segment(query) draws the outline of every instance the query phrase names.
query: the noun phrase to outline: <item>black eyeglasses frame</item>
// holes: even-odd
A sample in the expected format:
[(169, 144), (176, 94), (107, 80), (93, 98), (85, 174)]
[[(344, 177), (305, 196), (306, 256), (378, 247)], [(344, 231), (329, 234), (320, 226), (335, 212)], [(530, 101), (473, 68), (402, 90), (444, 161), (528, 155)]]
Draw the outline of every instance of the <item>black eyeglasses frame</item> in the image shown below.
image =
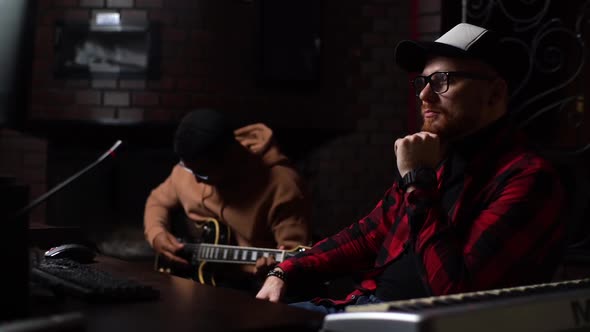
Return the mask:
[[(455, 77), (459, 77), (477, 80), (487, 80), (489, 81), (494, 80), (494, 77), (482, 74), (460, 71), (436, 71), (427, 76), (419, 75), (410, 81), (415, 91), (415, 95), (418, 97), (424, 88), (429, 84), (431, 84), (431, 88), (435, 93), (440, 94), (447, 92), (449, 88), (449, 84), (450, 78)], [(446, 77), (444, 88), (434, 89), (431, 83), (433, 76), (439, 74), (444, 74)], [(415, 81), (420, 79), (424, 80), (423, 86), (419, 89)]]

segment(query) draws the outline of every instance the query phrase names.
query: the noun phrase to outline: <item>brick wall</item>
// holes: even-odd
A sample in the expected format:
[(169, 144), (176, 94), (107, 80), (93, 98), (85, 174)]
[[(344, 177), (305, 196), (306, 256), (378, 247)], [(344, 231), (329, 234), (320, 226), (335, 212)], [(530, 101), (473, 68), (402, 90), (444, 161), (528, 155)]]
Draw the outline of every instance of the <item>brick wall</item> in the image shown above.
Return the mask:
[[(68, 120), (95, 121), (119, 124), (175, 121), (189, 109), (210, 106), (245, 117), (254, 115), (273, 126), (279, 132), (284, 129), (296, 134), (292, 140), (316, 133), (347, 133), (315, 145), (298, 163), (310, 183), (313, 192), (315, 229), (317, 234), (326, 235), (346, 226), (368, 212), (392, 182), (395, 166), (393, 140), (407, 132), (408, 89), (407, 74), (396, 68), (393, 62), (393, 49), (398, 40), (410, 38), (411, 16), (411, 2), (390, 0), (362, 0), (346, 2), (331, 0), (323, 1), (321, 79), (319, 88), (306, 91), (262, 87), (255, 83), (255, 57), (257, 9), (255, 1), (155, 0), (41, 0), (39, 6), (31, 106), (28, 117), (35, 122)], [(114, 10), (121, 13), (124, 22), (158, 21), (162, 29), (162, 77), (158, 80), (104, 79), (57, 80), (53, 76), (53, 34), (55, 20), (89, 20), (98, 12)], [(45, 181), (44, 168), (39, 166), (38, 181)], [(435, 16), (434, 10), (425, 10), (420, 17)]]
[[(134, 123), (148, 121), (175, 121), (188, 110), (200, 107), (213, 107), (234, 113), (237, 117), (251, 118), (250, 112), (257, 113), (257, 117), (280, 127), (308, 127), (311, 121), (315, 127), (331, 126), (350, 128), (357, 109), (347, 101), (335, 97), (351, 93), (344, 83), (347, 67), (352, 59), (347, 50), (350, 35), (357, 33), (346, 27), (346, 19), (352, 10), (358, 6), (341, 4), (336, 1), (326, 1), (323, 24), (327, 27), (326, 32), (335, 34), (325, 39), (324, 51), (330, 57), (321, 64), (324, 75), (320, 88), (306, 92), (267, 89), (256, 83), (258, 30), (260, 20), (257, 2), (247, 1), (147, 0), (93, 0), (49, 1), (40, 1), (34, 66), (33, 99), (29, 120), (58, 120), (62, 119), (119, 123)], [(54, 50), (53, 48), (55, 20), (76, 21), (89, 21), (99, 12), (120, 12), (123, 24), (160, 23), (162, 44), (161, 79), (155, 80), (106, 79), (58, 80), (53, 77)], [(340, 117), (339, 123), (332, 123), (335, 114)]]
[[(43, 194), (46, 190), (46, 176), (45, 178), (47, 144), (45, 140), (41, 139), (12, 130), (8, 129), (0, 129), (0, 170), (0, 176), (14, 178), (17, 185), (27, 185), (30, 198), (35, 198)], [(45, 207), (43, 203), (31, 212), (30, 221), (34, 223), (43, 223)], [(19, 209), (24, 206), (8, 207), (13, 211)]]
[(435, 40), (440, 34), (441, 0), (392, 1), (382, 0), (363, 1), (360, 13), (361, 29), (362, 33), (358, 51), (359, 72), (349, 77), (348, 83), (355, 92), (355, 104), (368, 115), (358, 119), (353, 134), (341, 137), (316, 150), (308, 159), (308, 166), (317, 172), (313, 175), (314, 209), (315, 228), (320, 235), (330, 234), (364, 216), (371, 210), (394, 179), (395, 161), (393, 146), (395, 139), (417, 128), (417, 120), (408, 119), (408, 115), (416, 117), (418, 113), (410, 111), (417, 106), (413, 96), (408, 96), (408, 75), (394, 66), (393, 59), (394, 47), (399, 40), (411, 38), (413, 32), (419, 40)]
[(399, 40), (409, 38), (410, 16), (409, 1), (399, 1), (371, 0), (363, 2), (359, 12), (359, 28), (362, 32), (358, 41), (356, 50), (358, 70), (349, 77), (347, 82), (354, 91), (354, 103), (368, 115), (358, 119), (353, 133), (336, 139), (315, 151), (308, 159), (308, 166), (317, 172), (313, 175), (314, 211), (315, 228), (318, 234), (325, 235), (332, 233), (348, 225), (368, 213), (374, 206), (394, 180), (395, 160), (393, 152), (393, 143), (397, 137), (406, 133), (407, 100), (407, 74), (396, 67), (393, 61), (394, 47)]
[(420, 40), (432, 41), (438, 38), (441, 34), (441, 15), (442, 5), (441, 0), (419, 0), (418, 17), (417, 28), (418, 36)]

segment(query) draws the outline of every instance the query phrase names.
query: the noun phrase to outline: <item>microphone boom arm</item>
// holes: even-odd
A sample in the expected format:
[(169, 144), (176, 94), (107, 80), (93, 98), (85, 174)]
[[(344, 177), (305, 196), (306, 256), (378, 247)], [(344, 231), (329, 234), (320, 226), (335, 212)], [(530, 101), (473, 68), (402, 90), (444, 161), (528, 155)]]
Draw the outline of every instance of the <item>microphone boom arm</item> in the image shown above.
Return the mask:
[(73, 175), (64, 181), (60, 183), (50, 190), (36, 199), (32, 201), (27, 205), (18, 211), (11, 219), (18, 219), (26, 214), (38, 205), (57, 192), (81, 176), (95, 167), (103, 161), (109, 156), (122, 144), (122, 140), (117, 140), (113, 146), (96, 160), (91, 164), (86, 167)]

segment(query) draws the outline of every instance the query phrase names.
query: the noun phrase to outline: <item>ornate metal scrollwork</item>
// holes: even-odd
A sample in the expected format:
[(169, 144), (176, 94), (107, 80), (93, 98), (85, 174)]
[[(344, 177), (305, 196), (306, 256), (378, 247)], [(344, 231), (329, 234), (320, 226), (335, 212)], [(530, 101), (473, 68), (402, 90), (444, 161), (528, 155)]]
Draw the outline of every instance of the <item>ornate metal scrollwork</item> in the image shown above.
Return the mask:
[[(576, 15), (574, 20), (555, 8), (563, 9), (567, 6), (551, 0), (472, 0), (465, 3), (464, 12), (468, 22), (491, 28), (512, 37), (504, 39), (514, 53), (515, 63), (521, 64), (514, 69), (518, 79), (512, 90), (512, 111), (522, 127), (536, 126), (541, 118), (549, 114), (558, 114), (566, 119), (564, 122), (573, 129), (582, 127), (584, 119), (583, 69), (586, 61), (587, 52), (584, 40), (588, 28), (590, 9), (590, 0), (577, 2), (579, 6), (577, 11), (569, 10)], [(582, 153), (590, 150), (590, 142), (576, 142), (576, 145), (563, 152), (568, 155)]]

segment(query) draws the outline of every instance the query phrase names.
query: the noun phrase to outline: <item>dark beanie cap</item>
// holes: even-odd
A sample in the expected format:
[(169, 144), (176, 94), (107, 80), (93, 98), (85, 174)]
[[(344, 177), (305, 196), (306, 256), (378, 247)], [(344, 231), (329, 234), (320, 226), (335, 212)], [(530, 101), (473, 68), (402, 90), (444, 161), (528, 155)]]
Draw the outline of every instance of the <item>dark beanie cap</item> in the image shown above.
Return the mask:
[(232, 129), (223, 113), (210, 109), (198, 109), (185, 115), (177, 128), (174, 139), (174, 149), (179, 158), (184, 161), (194, 161), (199, 159), (210, 158), (217, 156), (222, 153), (234, 137)]

